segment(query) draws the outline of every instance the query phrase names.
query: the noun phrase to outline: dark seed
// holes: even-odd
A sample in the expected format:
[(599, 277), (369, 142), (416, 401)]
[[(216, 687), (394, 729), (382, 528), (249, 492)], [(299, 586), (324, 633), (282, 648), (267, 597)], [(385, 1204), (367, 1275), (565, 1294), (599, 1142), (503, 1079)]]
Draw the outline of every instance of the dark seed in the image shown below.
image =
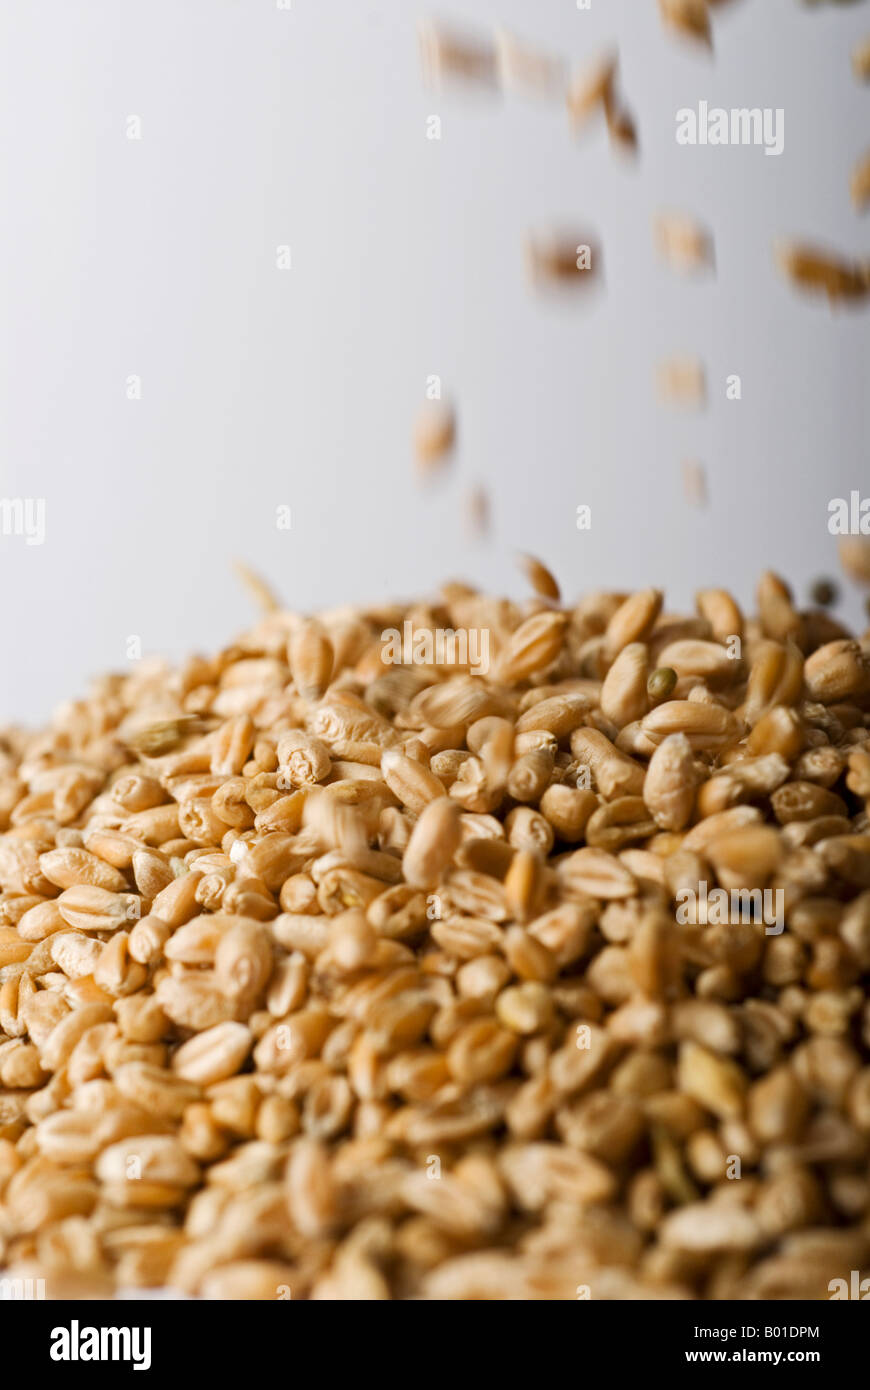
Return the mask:
[(837, 585), (831, 580), (821, 576), (812, 585), (810, 589), (810, 596), (813, 603), (819, 606), (827, 607), (837, 603), (839, 592)]
[(651, 700), (662, 701), (668, 698), (674, 690), (678, 679), (676, 671), (671, 668), (658, 668), (649, 675), (647, 686), (647, 691)]

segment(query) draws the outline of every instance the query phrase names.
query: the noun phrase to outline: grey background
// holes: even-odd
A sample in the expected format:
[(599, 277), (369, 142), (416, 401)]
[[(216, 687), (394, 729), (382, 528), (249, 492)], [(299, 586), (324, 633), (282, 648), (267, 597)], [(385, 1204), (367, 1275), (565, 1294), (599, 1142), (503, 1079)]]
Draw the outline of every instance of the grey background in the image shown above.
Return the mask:
[[(559, 104), (424, 88), (417, 46), (417, 20), (431, 13), (413, 0), (296, 0), (288, 13), (269, 0), (5, 0), (0, 11), (0, 257), (0, 495), (46, 497), (46, 544), (0, 536), (0, 717), (35, 722), (105, 668), (124, 668), (127, 635), (173, 657), (227, 643), (255, 613), (230, 570), (234, 556), (254, 564), (299, 610), (429, 590), (446, 576), (522, 594), (512, 555), (521, 546), (549, 561), (569, 595), (597, 586), (666, 585), (673, 607), (687, 606), (697, 584), (726, 583), (746, 602), (764, 565), (788, 575), (802, 598), (814, 575), (836, 572), (835, 545), (826, 528), (828, 499), (868, 484), (867, 315), (798, 296), (772, 267), (772, 240), (794, 234), (867, 255), (868, 229), (849, 204), (848, 174), (870, 137), (870, 90), (852, 78), (850, 48), (870, 27), (870, 6), (803, 6), (795, 0), (739, 0), (716, 8), (713, 58), (664, 32), (655, 0), (595, 0), (587, 13), (570, 0), (456, 0), (437, 15), (485, 33), (498, 23), (576, 65), (618, 42), (624, 93), (638, 123), (642, 150), (636, 163), (615, 158), (599, 125), (578, 143)], [(541, 299), (529, 285), (522, 257), (526, 231), (558, 224), (588, 228), (604, 245), (605, 288), (591, 298)], [(712, 105), (784, 107), (785, 153), (773, 159), (757, 148), (679, 148), (674, 139), (676, 109), (706, 100)], [(656, 260), (650, 218), (663, 206), (701, 213), (715, 230), (718, 277), (698, 284), (679, 279)], [(428, 373), (438, 373), (458, 404), (461, 441), (449, 473), (421, 488), (409, 441)], [(697, 353), (707, 363), (712, 401), (704, 414), (680, 414), (656, 401), (654, 363), (669, 352)], [(462, 497), (477, 483), (489, 491), (493, 525), (486, 541), (468, 539)], [(679, 462), (688, 456), (706, 463), (712, 502), (700, 513), (683, 499)], [(743, 402), (725, 401), (726, 373), (742, 374)], [(442, 116), (442, 141), (425, 140), (426, 115)], [(128, 374), (142, 375), (143, 400), (125, 399)], [(576, 531), (576, 506), (592, 506), (592, 531)], [(275, 269), (276, 246), (292, 246), (293, 270)], [(292, 531), (275, 529), (275, 508), (292, 506)], [(841, 611), (857, 622), (861, 598), (853, 588)], [(142, 118), (141, 142), (124, 137), (131, 114)]]

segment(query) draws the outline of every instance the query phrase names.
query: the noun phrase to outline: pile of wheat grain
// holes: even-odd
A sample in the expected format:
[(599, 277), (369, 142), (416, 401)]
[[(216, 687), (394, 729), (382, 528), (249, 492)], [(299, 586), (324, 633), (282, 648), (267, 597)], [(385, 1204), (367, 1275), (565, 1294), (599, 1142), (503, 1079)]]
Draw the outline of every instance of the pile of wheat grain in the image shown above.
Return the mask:
[[(147, 665), (103, 679), (39, 733), (6, 730), (0, 749), (0, 1269), (47, 1278), (49, 1295), (107, 1294), (117, 1287), (169, 1286), (208, 1298), (528, 1298), (826, 1298), (828, 1282), (870, 1265), (870, 825), (870, 638), (856, 641), (823, 611), (798, 612), (784, 583), (764, 575), (752, 620), (721, 589), (700, 592), (695, 616), (668, 616), (657, 591), (597, 594), (568, 607), (542, 564), (525, 561), (538, 596), (518, 604), (451, 583), (430, 603), (334, 612), (313, 620), (274, 610), (234, 646), (174, 671)], [(383, 662), (385, 631), (486, 633), (488, 673)], [(676, 900), (698, 901), (702, 889), (782, 891), (785, 927), (675, 912)]]

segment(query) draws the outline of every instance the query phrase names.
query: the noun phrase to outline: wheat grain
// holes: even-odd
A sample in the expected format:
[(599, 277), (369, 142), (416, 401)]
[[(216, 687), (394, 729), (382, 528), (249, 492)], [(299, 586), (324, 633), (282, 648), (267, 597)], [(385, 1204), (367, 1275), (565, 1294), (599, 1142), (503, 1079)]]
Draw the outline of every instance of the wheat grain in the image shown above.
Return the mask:
[(659, 0), (660, 11), (665, 24), (679, 32), (701, 42), (707, 46), (712, 48), (712, 37), (708, 4), (708, 0)]
[(424, 473), (429, 473), (443, 466), (454, 447), (456, 438), (456, 414), (451, 404), (445, 401), (429, 401), (419, 412), (414, 429), (414, 446), (419, 468)]
[(781, 269), (799, 287), (813, 293), (825, 292), (832, 306), (842, 300), (859, 301), (870, 295), (870, 265), (866, 262), (853, 262), (823, 249), (798, 243), (786, 242), (776, 247), (776, 258)]
[(669, 359), (660, 364), (657, 371), (657, 381), (660, 398), (665, 402), (683, 407), (699, 408), (705, 404), (707, 392), (704, 366), (696, 359), (683, 356)]
[(850, 191), (853, 202), (858, 209), (864, 209), (870, 199), (870, 154), (864, 154), (855, 165), (850, 180)]
[(655, 218), (654, 229), (655, 240), (660, 255), (668, 264), (679, 271), (692, 273), (712, 268), (714, 261), (712, 238), (706, 228), (694, 219), (684, 215), (662, 213)]

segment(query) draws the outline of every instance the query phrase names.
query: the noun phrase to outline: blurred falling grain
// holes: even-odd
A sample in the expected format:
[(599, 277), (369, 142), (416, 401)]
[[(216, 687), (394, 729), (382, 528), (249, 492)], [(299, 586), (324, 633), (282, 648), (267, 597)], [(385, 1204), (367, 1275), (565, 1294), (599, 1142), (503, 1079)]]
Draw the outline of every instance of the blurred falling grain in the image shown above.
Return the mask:
[(457, 428), (455, 410), (448, 401), (435, 400), (425, 402), (417, 416), (414, 429), (414, 447), (419, 471), (425, 475), (431, 474), (445, 465), (455, 445)]
[(691, 274), (714, 268), (715, 261), (712, 235), (699, 221), (685, 214), (659, 213), (654, 220), (654, 235), (658, 252), (662, 260), (678, 272)]

